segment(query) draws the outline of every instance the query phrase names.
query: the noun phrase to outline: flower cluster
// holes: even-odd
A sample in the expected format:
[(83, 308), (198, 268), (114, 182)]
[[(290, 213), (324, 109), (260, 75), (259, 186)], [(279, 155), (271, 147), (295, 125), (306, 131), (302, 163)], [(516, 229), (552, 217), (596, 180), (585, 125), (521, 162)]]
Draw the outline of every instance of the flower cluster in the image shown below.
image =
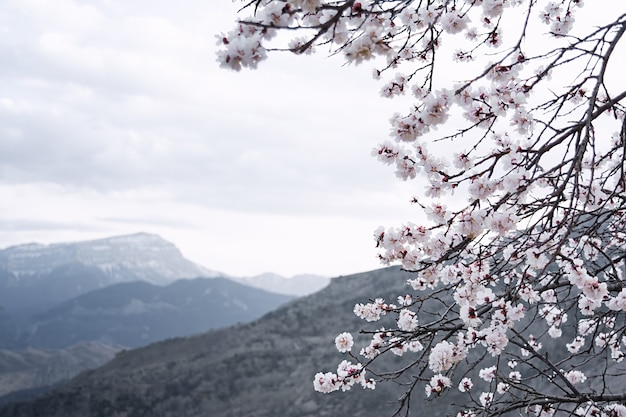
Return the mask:
[[(336, 373), (317, 373), (313, 385), (318, 392), (347, 391), (354, 383), (373, 388), (374, 381), (363, 378), (368, 366), (382, 354), (417, 357), (416, 362), (391, 376), (414, 370), (428, 397), (444, 396), (452, 385), (467, 394), (468, 405), (458, 416), (497, 413), (498, 407), (530, 411), (540, 417), (550, 417), (559, 411), (587, 416), (626, 417), (626, 408), (600, 395), (597, 402), (583, 404), (592, 396), (585, 390), (590, 381), (609, 391), (611, 373), (590, 373), (576, 368), (579, 363), (593, 363), (595, 358), (610, 358), (613, 364), (624, 360), (626, 344), (626, 231), (626, 139), (624, 99), (626, 95), (603, 75), (626, 28), (626, 14), (617, 13), (614, 21), (579, 32), (576, 17), (582, 0), (433, 0), (426, 2), (399, 0), (258, 0), (254, 15), (241, 20), (233, 31), (219, 36), (221, 65), (236, 70), (255, 67), (274, 49), (308, 54), (321, 44), (355, 64), (371, 61), (384, 98), (409, 97), (414, 103), (403, 113), (395, 113), (390, 120), (390, 137), (372, 149), (372, 156), (394, 169), (399, 179), (417, 184), (413, 202), (423, 210), (420, 222), (380, 228), (373, 233), (382, 264), (398, 264), (415, 275), (406, 282), (415, 293), (398, 296), (397, 305), (378, 298), (354, 305), (354, 314), (369, 323), (393, 317), (392, 327), (372, 329), (370, 342), (359, 350), (363, 363), (341, 362)], [(567, 404), (548, 403), (544, 390), (547, 383), (574, 400)], [(338, 350), (355, 358), (352, 335), (344, 332), (334, 340)], [(288, 41), (276, 35), (280, 30), (301, 35)], [(518, 24), (521, 32), (503, 30)]]
[(576, 408), (573, 414), (580, 417), (585, 416), (613, 417), (626, 417), (626, 406), (619, 404), (611, 404), (603, 406), (590, 402), (586, 403), (586, 404)]
[(344, 360), (339, 365), (336, 373), (327, 372), (325, 373), (320, 372), (315, 375), (314, 382), (314, 390), (324, 393), (328, 393), (339, 390), (346, 391), (350, 390), (355, 384), (359, 384), (364, 388), (374, 389), (376, 384), (374, 379), (370, 378), (366, 380), (365, 376), (366, 372), (361, 364), (353, 364), (349, 361)]

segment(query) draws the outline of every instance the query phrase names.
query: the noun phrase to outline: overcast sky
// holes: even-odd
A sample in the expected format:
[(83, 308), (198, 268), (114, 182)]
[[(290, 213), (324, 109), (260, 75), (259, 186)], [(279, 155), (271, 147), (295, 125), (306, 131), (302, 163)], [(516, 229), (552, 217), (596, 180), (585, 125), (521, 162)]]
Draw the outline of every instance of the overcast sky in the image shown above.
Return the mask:
[(45, 243), (83, 240), (140, 232), (155, 233), (176, 244), (186, 257), (211, 269), (241, 276), (271, 271), (288, 276), (304, 272), (332, 276), (378, 268), (372, 234), (379, 225), (393, 226), (415, 217), (417, 211), (407, 203), (412, 192), (396, 180), (392, 171), (370, 156), (371, 148), (387, 137), (389, 116), (404, 106), (378, 97), (380, 85), (371, 78), (371, 67), (349, 67), (334, 59), (275, 55), (258, 70), (235, 73), (219, 68), (215, 58), (217, 33), (230, 30), (235, 18), (235, 7), (230, 0), (152, 0), (2, 0), (0, 7), (0, 216), (0, 248), (33, 241)]

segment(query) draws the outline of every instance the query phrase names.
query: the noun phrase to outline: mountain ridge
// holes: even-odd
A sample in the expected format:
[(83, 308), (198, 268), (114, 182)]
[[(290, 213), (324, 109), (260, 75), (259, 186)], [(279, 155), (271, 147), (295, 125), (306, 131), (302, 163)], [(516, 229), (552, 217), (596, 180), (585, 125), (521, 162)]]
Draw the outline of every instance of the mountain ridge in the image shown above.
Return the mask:
[(298, 274), (291, 277), (285, 277), (271, 272), (267, 272), (258, 275), (247, 277), (231, 277), (235, 281), (250, 286), (281, 294), (299, 296), (303, 296), (315, 293), (328, 285), (331, 279), (327, 277), (311, 274)]
[[(185, 259), (175, 245), (154, 234), (138, 233), (83, 242), (43, 244), (27, 243), (0, 250), (0, 348), (9, 349), (22, 358), (23, 366), (9, 361), (3, 373), (12, 377), (0, 380), (0, 394), (21, 390), (14, 398), (43, 390), (87, 367), (95, 367), (103, 362), (79, 361), (72, 365), (61, 351), (79, 353), (71, 348), (76, 344), (95, 343), (132, 348), (165, 339), (204, 332), (209, 329), (252, 320), (294, 297), (274, 294), (229, 279)], [(32, 355), (29, 349), (57, 349), (55, 354), (46, 354), (49, 363), (43, 367), (37, 359), (42, 355)], [(56, 369), (64, 363), (73, 370), (71, 375)], [(104, 357), (96, 351), (94, 357)]]
[(178, 280), (166, 286), (161, 286), (142, 281), (119, 283), (83, 294), (34, 317), (30, 325), (31, 329), (25, 340), (28, 345), (40, 348), (66, 348), (76, 343), (91, 341), (119, 345), (129, 348), (139, 347), (165, 339), (204, 332), (213, 328), (225, 327), (240, 322), (248, 322), (292, 300), (293, 296), (281, 295), (250, 287), (222, 277)]
[[(374, 296), (389, 300), (412, 291), (405, 281), (415, 275), (396, 267), (383, 269), (331, 279), (330, 284), (318, 293), (296, 299), (252, 322), (214, 330), (198, 335), (163, 341), (143, 348), (121, 352), (111, 361), (99, 368), (82, 373), (67, 383), (34, 400), (14, 403), (0, 408), (0, 417), (80, 417), (84, 416), (115, 417), (140, 415), (146, 417), (329, 417), (339, 415), (362, 417), (376, 415), (393, 416), (406, 389), (422, 379), (407, 401), (412, 415), (456, 415), (460, 404), (468, 403), (467, 394), (453, 388), (427, 398), (423, 388), (429, 377), (409, 372), (393, 382), (377, 384), (374, 391), (356, 387), (345, 393), (322, 394), (314, 391), (313, 380), (316, 372), (332, 371), (343, 359), (354, 361), (351, 353), (339, 353), (332, 342), (343, 331), (353, 331), (355, 356), (359, 348), (368, 344), (371, 336), (356, 329), (394, 328), (394, 317), (386, 314), (378, 322), (368, 324), (352, 313), (351, 307)], [(402, 355), (380, 355), (368, 365), (368, 376), (381, 375), (387, 371), (415, 367), (415, 361), (425, 360), (427, 351)], [(561, 343), (547, 335), (547, 323), (530, 321), (520, 324), (526, 334), (544, 334), (542, 350), (554, 352), (557, 363), (568, 353), (556, 348)], [(487, 352), (474, 351), (454, 367), (457, 376), (466, 374), (482, 357), (496, 364), (500, 359), (487, 356)], [(614, 362), (607, 367), (607, 375), (623, 375), (626, 371), (626, 364)], [(521, 361), (516, 369), (524, 375), (537, 371), (536, 363)], [(536, 380), (549, 393), (557, 388), (551, 385), (551, 378), (547, 375)], [(489, 381), (474, 380), (476, 392), (493, 389)], [(428, 314), (441, 314), (447, 307), (435, 301)], [(569, 333), (568, 340), (576, 333), (576, 324), (572, 323), (562, 330)], [(587, 372), (596, 372), (595, 363), (582, 364), (579, 368)]]
[[(374, 293), (391, 299), (406, 292), (406, 279), (411, 275), (395, 267), (344, 277), (334, 278), (329, 285), (317, 293), (291, 301), (252, 322), (214, 330), (198, 335), (162, 341), (143, 348), (121, 352), (110, 362), (97, 369), (84, 372), (66, 384), (33, 401), (16, 403), (0, 408), (0, 416), (65, 417), (96, 415), (104, 417), (137, 415), (167, 417), (197, 417), (209, 415), (215, 417), (267, 417), (279, 415), (284, 417), (348, 415), (365, 416), (384, 410), (397, 398), (398, 392), (391, 384), (384, 384), (372, 391), (357, 389), (345, 395), (324, 395), (314, 392), (312, 383), (315, 372), (334, 367), (343, 357), (333, 347), (334, 337), (342, 331), (362, 328), (363, 322), (350, 312), (356, 302), (364, 302)], [(355, 333), (355, 341), (360, 344), (367, 338)]]
[(223, 275), (192, 262), (185, 258), (174, 244), (157, 235), (142, 232), (133, 234), (79, 242), (45, 244), (31, 243), (13, 246), (0, 250), (0, 304), (18, 322), (23, 323), (34, 314), (50, 309), (55, 305), (91, 291), (121, 282), (144, 281), (157, 285), (166, 285), (180, 279), (202, 277), (212, 278)]
[(86, 368), (94, 368), (102, 365), (113, 358), (123, 347), (107, 345), (95, 342), (87, 342), (74, 345), (62, 350), (53, 350), (29, 348), (22, 350), (0, 350), (0, 397), (4, 397), (11, 393), (36, 387), (52, 385), (75, 376)]
[(46, 274), (61, 266), (78, 263), (89, 266), (95, 266), (111, 278), (111, 283), (129, 281), (129, 276), (156, 284), (166, 284), (180, 278), (211, 277), (223, 275), (187, 260), (174, 244), (155, 234), (141, 232), (133, 234), (76, 242), (43, 244), (37, 243), (30, 243), (13, 246), (0, 250), (0, 268), (14, 275), (18, 281), (23, 277), (29, 277)]

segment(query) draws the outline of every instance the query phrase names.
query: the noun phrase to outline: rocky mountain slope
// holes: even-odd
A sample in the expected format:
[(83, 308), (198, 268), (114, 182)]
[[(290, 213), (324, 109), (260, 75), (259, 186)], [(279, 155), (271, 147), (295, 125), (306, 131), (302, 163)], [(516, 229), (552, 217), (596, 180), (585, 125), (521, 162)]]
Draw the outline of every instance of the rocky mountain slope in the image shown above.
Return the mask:
[[(263, 417), (392, 416), (406, 385), (415, 381), (408, 375), (397, 383), (378, 384), (374, 392), (356, 387), (346, 393), (319, 394), (313, 390), (313, 377), (317, 371), (334, 371), (341, 360), (352, 358), (335, 350), (333, 340), (341, 331), (390, 325), (390, 316), (374, 324), (361, 321), (351, 311), (355, 303), (366, 302), (371, 296), (380, 296), (389, 301), (407, 292), (406, 279), (412, 276), (395, 267), (333, 279), (328, 287), (313, 295), (297, 299), (253, 322), (216, 330), (200, 335), (164, 341), (143, 348), (119, 353), (112, 361), (95, 370), (84, 372), (69, 382), (34, 400), (10, 404), (0, 408), (0, 417), (68, 417), (91, 416), (111, 417), (134, 416), (159, 417)], [(422, 385), (418, 385), (410, 399), (411, 415), (456, 415), (455, 405), (468, 400), (456, 389), (446, 390), (439, 396), (425, 397)], [(401, 357), (391, 355), (377, 358), (373, 364), (375, 373), (410, 366), (416, 355), (407, 354)], [(547, 337), (542, 339), (543, 347), (557, 363), (567, 352), (555, 348), (562, 342)], [(455, 368), (455, 374), (463, 375), (483, 353), (475, 352)], [(546, 332), (547, 324), (520, 324), (526, 333), (539, 334)], [(606, 374), (623, 375), (626, 371), (624, 363), (612, 363)], [(356, 349), (367, 344), (367, 335), (354, 333)], [(520, 372), (536, 371), (535, 364), (519, 364)], [(575, 332), (575, 323), (564, 330), (567, 340), (571, 340)], [(580, 366), (581, 371), (595, 372), (591, 363)], [(537, 384), (549, 384), (549, 379), (533, 381)], [(476, 379), (475, 384), (489, 384)], [(433, 309), (429, 314), (439, 314)]]
[(85, 369), (95, 368), (112, 359), (121, 348), (94, 342), (89, 342), (75, 345), (63, 350), (43, 350), (30, 348), (25, 350), (19, 351), (0, 350), (0, 397), (17, 391), (52, 385), (69, 379)]
[(141, 281), (117, 284), (89, 292), (34, 317), (29, 324), (30, 329), (21, 342), (29, 346), (51, 348), (64, 348), (80, 342), (95, 341), (128, 347), (137, 347), (172, 337), (191, 335), (212, 329), (251, 321), (287, 302), (295, 297), (272, 293), (240, 284), (224, 278), (198, 278), (179, 280), (167, 286), (159, 286)]
[[(186, 260), (174, 245), (155, 235), (142, 233), (86, 242), (44, 245), (28, 244), (0, 250), (0, 348), (13, 349), (0, 354), (0, 396), (15, 390), (37, 390), (70, 377), (85, 369), (101, 365), (121, 346), (128, 348), (143, 346), (160, 340), (203, 332), (209, 329), (250, 321), (290, 300), (294, 297), (275, 294), (217, 277), (216, 273)], [(63, 349), (57, 352), (36, 350), (32, 347), (39, 349)], [(85, 350), (92, 357), (89, 361), (82, 354)]]
[(350, 312), (356, 302), (365, 302), (372, 295), (388, 296), (388, 300), (405, 293), (407, 274), (395, 267), (381, 270), (334, 279), (328, 287), (313, 295), (295, 300), (251, 323), (215, 330), (201, 335), (164, 341), (147, 347), (118, 354), (115, 359), (99, 369), (83, 373), (67, 384), (34, 401), (13, 404), (0, 409), (0, 416), (104, 416), (224, 416), (319, 416), (350, 415), (354, 416), (389, 415), (399, 392), (394, 385), (381, 385), (371, 392), (356, 388), (345, 395), (323, 395), (313, 391), (312, 380), (316, 371), (333, 369), (345, 357), (334, 349), (334, 336), (347, 329), (359, 329), (365, 324)]

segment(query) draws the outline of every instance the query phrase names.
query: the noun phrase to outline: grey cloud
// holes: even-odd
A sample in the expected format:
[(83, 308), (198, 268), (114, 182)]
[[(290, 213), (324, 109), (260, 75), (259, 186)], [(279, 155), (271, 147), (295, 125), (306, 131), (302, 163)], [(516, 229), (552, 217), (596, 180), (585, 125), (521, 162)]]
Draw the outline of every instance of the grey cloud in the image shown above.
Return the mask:
[(140, 225), (148, 225), (152, 226), (156, 225), (161, 226), (172, 227), (180, 229), (193, 229), (198, 226), (194, 222), (181, 220), (182, 219), (175, 219), (162, 216), (148, 215), (138, 217), (99, 217), (95, 218), (96, 221), (100, 221), (106, 223), (124, 224), (137, 226)]
[[(182, 56), (183, 62), (176, 62), (177, 57), (160, 56), (153, 51), (133, 50), (119, 40), (127, 34), (113, 16), (103, 16), (113, 39), (106, 39), (98, 32), (76, 43), (80, 49), (75, 61), (44, 52), (40, 37), (53, 32), (39, 33), (23, 15), (19, 31), (18, 48), (0, 40), (0, 58), (6, 63), (0, 71), (0, 88), (6, 103), (14, 102), (16, 109), (0, 106), (0, 176), (5, 183), (46, 182), (107, 192), (145, 187), (161, 187), (169, 191), (174, 199), (225, 209), (242, 211), (331, 213), (337, 210), (364, 211), (355, 197), (371, 188), (384, 187), (385, 179), (393, 176), (390, 170), (378, 169), (368, 154), (377, 139), (371, 133), (372, 118), (377, 112), (376, 103), (364, 103), (361, 83), (342, 73), (330, 80), (317, 79), (318, 85), (310, 85), (316, 71), (303, 63), (269, 62), (256, 73), (231, 74), (217, 68), (211, 47), (204, 49), (196, 45), (178, 45), (189, 49)], [(146, 42), (146, 35), (138, 27), (128, 44)], [(94, 63), (79, 62), (83, 51)], [(348, 93), (345, 97), (335, 97), (341, 87)], [(176, 49), (176, 43), (167, 46), (169, 52)]]
[(69, 230), (97, 231), (102, 229), (91, 224), (85, 224), (67, 221), (68, 222), (45, 221), (30, 219), (22, 219), (18, 218), (16, 219), (0, 219), (0, 230), (7, 232), (14, 231), (35, 231), (46, 230), (50, 231)]

